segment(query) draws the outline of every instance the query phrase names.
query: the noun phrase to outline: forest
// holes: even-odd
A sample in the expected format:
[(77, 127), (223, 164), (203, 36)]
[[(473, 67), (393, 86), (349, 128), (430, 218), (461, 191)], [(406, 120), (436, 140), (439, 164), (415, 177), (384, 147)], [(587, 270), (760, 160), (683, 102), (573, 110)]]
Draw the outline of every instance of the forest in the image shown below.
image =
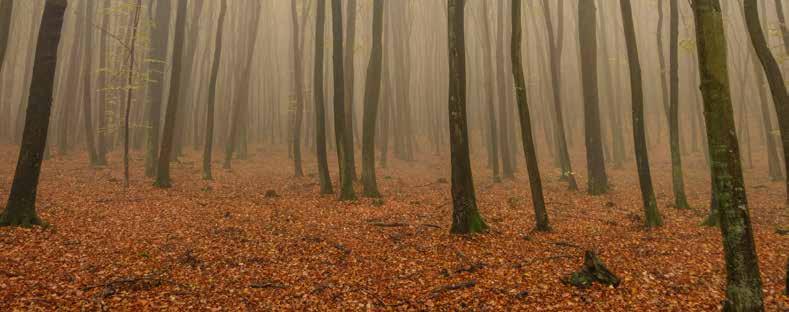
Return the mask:
[(789, 0), (0, 0), (0, 311), (789, 311), (789, 23)]

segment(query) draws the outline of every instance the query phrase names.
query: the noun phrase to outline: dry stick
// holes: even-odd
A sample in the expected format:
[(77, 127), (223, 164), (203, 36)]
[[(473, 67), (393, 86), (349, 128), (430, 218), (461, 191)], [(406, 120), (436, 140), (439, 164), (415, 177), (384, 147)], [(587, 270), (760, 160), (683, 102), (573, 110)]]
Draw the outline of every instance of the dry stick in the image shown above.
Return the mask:
[(451, 291), (468, 288), (474, 287), (476, 284), (476, 280), (471, 279), (473, 280), (468, 280), (460, 283), (443, 286), (435, 289), (431, 291), (431, 298), (435, 298), (436, 297), (442, 293), (449, 291)]

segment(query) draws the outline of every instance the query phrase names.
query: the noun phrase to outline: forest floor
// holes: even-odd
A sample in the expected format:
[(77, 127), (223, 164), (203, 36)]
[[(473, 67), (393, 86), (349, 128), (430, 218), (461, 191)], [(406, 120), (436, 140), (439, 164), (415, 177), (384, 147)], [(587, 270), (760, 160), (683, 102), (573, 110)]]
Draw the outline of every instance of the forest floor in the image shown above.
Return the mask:
[[(479, 209), (491, 228), (490, 233), (468, 237), (449, 235), (451, 204), (448, 184), (439, 179), (450, 177), (447, 157), (421, 157), (419, 162), (394, 161), (378, 174), (384, 202), (362, 199), (352, 202), (337, 202), (333, 196), (320, 196), (312, 157), (306, 159), (308, 177), (292, 178), (292, 165), (284, 152), (261, 150), (252, 159), (235, 161), (231, 172), (215, 164), (215, 182), (201, 181), (199, 154), (189, 154), (173, 165), (174, 188), (159, 191), (142, 175), (141, 156), (134, 157), (131, 188), (123, 190), (119, 156), (113, 153), (110, 167), (89, 169), (83, 154), (45, 161), (38, 201), (39, 213), (49, 226), (29, 229), (0, 227), (0, 310), (392, 310), (665, 311), (719, 311), (724, 294), (725, 273), (719, 229), (698, 226), (707, 213), (709, 186), (703, 156), (686, 157), (686, 183), (692, 210), (673, 209), (669, 161), (660, 159), (653, 164), (657, 195), (665, 225), (659, 229), (644, 231), (638, 185), (632, 161), (622, 169), (609, 168), (613, 189), (608, 195), (594, 197), (567, 190), (555, 169), (542, 168), (552, 233), (533, 233), (533, 212), (522, 160), (516, 179), (494, 184), (480, 154), (475, 173)], [(768, 311), (789, 311), (789, 298), (782, 294), (789, 239), (775, 232), (789, 225), (789, 211), (784, 205), (783, 183), (767, 181), (763, 163), (756, 161), (756, 168), (747, 170), (747, 188)], [(609, 269), (623, 279), (618, 288), (598, 285), (584, 289), (564, 285), (559, 279), (581, 268), (584, 250), (596, 250)], [(0, 209), (6, 202), (18, 148), (3, 145), (0, 150)], [(585, 185), (584, 170), (579, 169), (579, 185)], [(268, 190), (276, 191), (277, 196), (265, 196)]]

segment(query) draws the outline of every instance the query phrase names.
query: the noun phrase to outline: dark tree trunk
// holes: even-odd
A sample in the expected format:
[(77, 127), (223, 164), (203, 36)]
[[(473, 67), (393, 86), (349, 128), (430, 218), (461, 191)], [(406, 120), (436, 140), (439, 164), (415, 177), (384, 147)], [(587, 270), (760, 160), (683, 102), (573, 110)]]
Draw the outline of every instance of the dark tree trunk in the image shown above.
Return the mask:
[(782, 38), (782, 42), (786, 53), (789, 53), (789, 27), (787, 24), (785, 15), (784, 11), (783, 2), (785, 0), (775, 0), (775, 7), (777, 15), (779, 22), (779, 27), (781, 31)]
[(641, 68), (635, 31), (631, 5), (630, 0), (620, 0), (624, 32), (627, 51), (630, 75), (632, 110), (633, 134), (635, 154), (645, 216), (645, 224), (647, 228), (656, 227), (662, 225), (662, 220), (657, 207), (650, 171), (644, 120), (644, 105), (643, 84)]
[(0, 0), (0, 72), (2, 72), (3, 65), (5, 57), (7, 51), (8, 41), (10, 34), (11, 23), (13, 8), (14, 0)]
[(581, 56), (581, 68), (583, 84), (584, 104), (585, 143), (587, 151), (588, 183), (588, 192), (592, 195), (599, 195), (607, 192), (608, 184), (602, 147), (598, 91), (597, 70), (596, 10), (594, 1), (580, 1), (578, 5), (579, 23), (578, 21)]
[(491, 49), (491, 46), (495, 43), (491, 41), (492, 36), (490, 26), (491, 19), (489, 18), (488, 1), (483, 1), (483, 11), (484, 17), (483, 22), (483, 41), (482, 45), (484, 62), (485, 66), (484, 72), (485, 78), (485, 89), (486, 105), (488, 109), (488, 118), (490, 136), (489, 153), (489, 163), (492, 170), (494, 182), (501, 182), (499, 154), (499, 143), (498, 128), (495, 105), (495, 87), (494, 68)]
[(211, 167), (213, 150), (214, 127), (215, 121), (214, 111), (216, 99), (217, 81), (221, 59), (223, 43), (223, 34), (224, 24), (227, 8), (227, 0), (222, 0), (219, 18), (217, 24), (217, 33), (215, 41), (215, 49), (209, 81), (208, 98), (206, 112), (206, 128), (205, 141), (203, 155), (203, 178), (206, 180), (213, 180)]
[[(713, 185), (717, 197), (727, 274), (726, 296), (723, 311), (764, 311), (761, 280), (742, 172), (729, 86), (725, 38), (721, 6), (718, 0), (695, 0), (693, 8), (694, 12), (698, 45), (698, 55), (702, 81), (701, 89), (704, 97), (704, 106), (709, 149), (711, 154)], [(758, 28), (758, 19), (754, 25), (752, 20), (748, 23)]]
[[(239, 141), (243, 139), (246, 135), (238, 135), (244, 133), (248, 105), (249, 93), (251, 82), (251, 71), (260, 24), (260, 9), (261, 7), (259, 2), (255, 2), (256, 4), (251, 8), (252, 12), (252, 20), (250, 24), (252, 28), (249, 32), (246, 39), (248, 50), (242, 65), (242, 75), (239, 82), (236, 87), (235, 95), (235, 102), (232, 109), (231, 116), (231, 121), (229, 127), (228, 141), (226, 145), (224, 164), (224, 169), (230, 169), (233, 154), (237, 147)], [(300, 68), (296, 71), (299, 72)]]
[(166, 81), (166, 61), (167, 57), (170, 28), (171, 10), (171, 1), (157, 1), (155, 17), (154, 17), (156, 28), (152, 34), (151, 41), (152, 46), (150, 56), (154, 61), (149, 64), (149, 68), (151, 72), (158, 81), (152, 84), (149, 88), (149, 94), (150, 102), (148, 110), (147, 147), (145, 162), (145, 175), (152, 178), (156, 173), (156, 160), (158, 156), (160, 139), (161, 117), (161, 113), (165, 81)]
[[(771, 92), (776, 112), (778, 116), (778, 121), (783, 147), (785, 169), (789, 170), (789, 97), (785, 83), (779, 66), (769, 47), (760, 23), (757, 1), (751, 0), (744, 0), (744, 13), (749, 34), (757, 55), (764, 69)], [(786, 201), (789, 202), (789, 179), (786, 179)]]
[(452, 174), (451, 183), (451, 190), (453, 202), (452, 223), (450, 232), (454, 234), (467, 234), (485, 231), (488, 227), (479, 212), (477, 206), (469, 154), (466, 106), (466, 73), (464, 21), (465, 0), (448, 0), (447, 12), (448, 20), (448, 47), (449, 69), (449, 98), (448, 105), (450, 129), (451, 161)]
[(669, 85), (670, 89), (669, 104), (669, 122), (670, 148), (672, 167), (672, 181), (675, 200), (675, 207), (679, 209), (687, 209), (689, 206), (685, 192), (684, 182), (684, 178), (680, 148), (679, 107), (679, 51), (679, 13), (678, 0), (670, 0), (670, 9), (669, 72)]
[(84, 33), (83, 50), (84, 54), (82, 75), (83, 79), (83, 118), (86, 140), (86, 149), (89, 157), (90, 165), (98, 165), (98, 157), (95, 144), (95, 134), (93, 126), (92, 106), (93, 84), (92, 86), (93, 56), (93, 40), (94, 28), (93, 23), (95, 11), (95, 5), (96, 1), (88, 1), (83, 25)]
[(353, 153), (352, 138), (352, 133), (346, 130), (347, 123), (345, 119), (345, 97), (343, 57), (343, 53), (342, 8), (340, 0), (332, 0), (333, 57), (334, 101), (334, 124), (340, 174), (340, 188), (341, 186), (340, 200), (353, 200), (356, 198), (353, 187), (353, 179), (352, 162), (353, 160), (349, 154)]
[(64, 15), (66, 10), (67, 0), (47, 0), (45, 6), (40, 28), (34, 62), (33, 72), (23, 136), (17, 165), (7, 205), (0, 217), (0, 226), (25, 226), (38, 225), (42, 223), (36, 212), (35, 205), (40, 172), (45, 149), (52, 103), (53, 90), (57, 61), (58, 46), (60, 41)]
[(329, 171), (326, 146), (326, 124), (324, 78), (324, 43), (326, 12), (326, 0), (317, 0), (317, 6), (315, 32), (315, 47), (314, 68), (313, 81), (314, 95), (316, 156), (317, 156), (318, 175), (321, 189), (321, 194), (329, 194), (333, 193), (332, 183)]
[(558, 20), (555, 38), (548, 0), (543, 0), (544, 14), (551, 58), (551, 69), (550, 73), (552, 84), (552, 92), (554, 108), (554, 112), (556, 121), (555, 127), (561, 170), (561, 179), (569, 181), (569, 188), (572, 190), (578, 190), (577, 184), (570, 160), (564, 125), (564, 118), (562, 109), (561, 86), (561, 74), (563, 43), (564, 13), (564, 0), (558, 1)]
[(550, 229), (543, 193), (541, 179), (537, 157), (533, 139), (530, 113), (527, 101), (526, 84), (523, 71), (522, 54), (521, 0), (512, 0), (512, 32), (511, 47), (512, 70), (514, 78), (520, 122), (522, 142), (528, 172), (532, 195), (532, 201), (534, 206), (536, 223), (536, 229), (539, 231), (549, 231)]
[(292, 0), (291, 4), (292, 30), (293, 34), (292, 38), (294, 73), (294, 95), (296, 100), (296, 104), (293, 120), (293, 124), (291, 144), (292, 144), (295, 176), (299, 177), (303, 176), (301, 153), (301, 133), (304, 105), (303, 95), (305, 91), (304, 86), (302, 63), (302, 47), (300, 43), (300, 37), (303, 37), (303, 33), (300, 30), (300, 26), (303, 27), (307, 25), (300, 25), (297, 16), (297, 0)]
[(187, 0), (178, 0), (177, 5), (176, 20), (174, 42), (172, 66), (170, 80), (168, 103), (165, 114), (164, 126), (162, 132), (161, 145), (158, 160), (155, 185), (161, 188), (168, 188), (171, 186), (170, 170), (170, 162), (173, 149), (173, 144), (175, 132), (175, 124), (177, 116), (179, 100), (179, 91), (181, 87), (181, 75), (183, 64), (183, 57), (185, 30), (187, 15)]
[(347, 132), (350, 136), (349, 140), (351, 143), (350, 153), (352, 177), (355, 181), (357, 176), (355, 163), (354, 134), (355, 136), (354, 114), (355, 94), (354, 86), (355, 82), (354, 57), (354, 52), (356, 48), (356, 14), (357, 16), (356, 0), (347, 0), (347, 11), (348, 15), (346, 24), (347, 30), (347, 34), (345, 46), (344, 63), (344, 72), (345, 78), (344, 82), (345, 88), (345, 110), (346, 128)]
[(383, 49), (382, 45), (383, 27), (383, 15), (384, 7), (383, 0), (375, 0), (373, 4), (373, 22), (372, 33), (373, 35), (371, 53), (367, 74), (367, 80), (365, 86), (362, 147), (362, 171), (363, 195), (369, 197), (381, 197), (377, 184), (375, 169), (375, 134), (382, 81), (382, 67)]

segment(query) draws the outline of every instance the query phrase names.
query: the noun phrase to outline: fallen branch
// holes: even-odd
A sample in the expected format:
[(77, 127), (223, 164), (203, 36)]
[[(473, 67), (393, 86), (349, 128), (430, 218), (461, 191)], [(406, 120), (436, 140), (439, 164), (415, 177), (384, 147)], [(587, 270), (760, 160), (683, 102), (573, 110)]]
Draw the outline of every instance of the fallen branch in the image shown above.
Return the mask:
[(388, 223), (382, 222), (368, 222), (369, 225), (380, 227), (403, 227), (408, 226), (408, 224), (399, 222)]
[(567, 242), (561, 241), (557, 241), (559, 242), (552, 242), (552, 244), (559, 246), (566, 247), (570, 247), (575, 248), (582, 249), (584, 248), (578, 245)]
[(117, 279), (101, 284), (90, 285), (82, 287), (82, 291), (87, 291), (93, 289), (102, 287), (115, 289), (116, 286), (127, 284), (134, 284), (140, 282), (148, 282), (157, 286), (163, 283), (171, 281), (166, 281), (159, 278), (147, 277), (130, 277), (126, 278), (121, 278)]
[(270, 281), (263, 281), (265, 282), (255, 283), (251, 284), (250, 287), (256, 289), (265, 289), (269, 288), (282, 289), (289, 287), (286, 285), (278, 282)]
[(785, 229), (779, 228), (777, 228), (775, 232), (780, 235), (785, 235), (789, 234), (789, 228), (783, 228)]

